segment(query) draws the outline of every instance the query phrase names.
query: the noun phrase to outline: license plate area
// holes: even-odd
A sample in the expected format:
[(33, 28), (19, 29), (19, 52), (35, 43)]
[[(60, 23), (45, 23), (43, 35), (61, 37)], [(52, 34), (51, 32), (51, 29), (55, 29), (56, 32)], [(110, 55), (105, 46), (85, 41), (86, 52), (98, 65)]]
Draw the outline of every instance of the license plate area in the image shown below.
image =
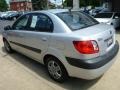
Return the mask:
[(111, 37), (105, 40), (105, 41), (107, 45), (107, 47), (111, 46), (113, 42), (113, 37), (111, 35)]

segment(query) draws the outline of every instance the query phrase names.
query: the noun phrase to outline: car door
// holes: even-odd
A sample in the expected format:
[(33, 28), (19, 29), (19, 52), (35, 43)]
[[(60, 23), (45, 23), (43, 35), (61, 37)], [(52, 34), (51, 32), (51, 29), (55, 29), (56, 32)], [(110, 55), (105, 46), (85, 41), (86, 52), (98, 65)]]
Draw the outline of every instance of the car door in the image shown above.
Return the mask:
[(7, 35), (10, 43), (13, 49), (14, 49), (21, 52), (25, 50), (21, 47), (25, 42), (25, 40), (24, 42), (25, 38), (23, 34), (24, 31), (28, 29), (29, 22), (28, 24), (29, 20), (29, 17), (31, 16), (27, 15), (25, 15), (23, 16), (20, 18), (18, 18), (20, 19), (16, 21), (13, 25), (11, 30), (7, 31)]
[(49, 43), (50, 36), (53, 31), (53, 25), (52, 21), (47, 15), (40, 13), (33, 13), (32, 12), (31, 17), (29, 24), (30, 23), (29, 25), (29, 29), (25, 30), (27, 31), (22, 32), (23, 37), (25, 38), (24, 41), (24, 45), (25, 47), (24, 46), (27, 55), (28, 55), (34, 59), (40, 62), (41, 58), (41, 55), (46, 52), (48, 47)]

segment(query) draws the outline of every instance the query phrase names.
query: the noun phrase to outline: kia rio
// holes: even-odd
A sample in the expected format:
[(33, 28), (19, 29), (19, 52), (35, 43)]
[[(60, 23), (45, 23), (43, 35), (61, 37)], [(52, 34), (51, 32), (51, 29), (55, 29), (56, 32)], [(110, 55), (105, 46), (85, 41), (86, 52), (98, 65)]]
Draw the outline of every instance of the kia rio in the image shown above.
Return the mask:
[(4, 46), (7, 52), (11, 53), (13, 51), (17, 51), (43, 64), (44, 64), (51, 78), (55, 80), (55, 81), (62, 82), (66, 80), (69, 76), (71, 77), (75, 77), (89, 80), (94, 79), (101, 76), (102, 75), (109, 69), (114, 62), (119, 49), (119, 45), (115, 38), (115, 31), (113, 27), (109, 25), (101, 23), (102, 24), (99, 23), (94, 19), (88, 15), (82, 12), (73, 10), (61, 9), (54, 9), (56, 10), (51, 10), (37, 11), (29, 13), (26, 14), (22, 16), (11, 26), (7, 26), (4, 28), (3, 35), (2, 33), (3, 37)]

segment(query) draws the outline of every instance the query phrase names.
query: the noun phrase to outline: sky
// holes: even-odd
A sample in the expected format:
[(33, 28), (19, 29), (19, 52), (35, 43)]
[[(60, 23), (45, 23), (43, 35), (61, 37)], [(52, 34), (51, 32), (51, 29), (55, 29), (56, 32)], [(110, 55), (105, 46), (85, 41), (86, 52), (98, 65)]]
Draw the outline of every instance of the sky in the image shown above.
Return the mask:
[[(62, 0), (49, 0), (52, 1), (50, 2), (58, 5), (61, 5), (62, 4)], [(66, 0), (63, 0), (64, 1)]]
[[(51, 2), (51, 3), (55, 4), (60, 5), (62, 4), (62, 0), (50, 0)], [(5, 0), (7, 1), (8, 4), (9, 2), (9, 0)], [(66, 0), (63, 0), (64, 1)]]
[(10, 0), (6, 0), (8, 4), (9, 1)]

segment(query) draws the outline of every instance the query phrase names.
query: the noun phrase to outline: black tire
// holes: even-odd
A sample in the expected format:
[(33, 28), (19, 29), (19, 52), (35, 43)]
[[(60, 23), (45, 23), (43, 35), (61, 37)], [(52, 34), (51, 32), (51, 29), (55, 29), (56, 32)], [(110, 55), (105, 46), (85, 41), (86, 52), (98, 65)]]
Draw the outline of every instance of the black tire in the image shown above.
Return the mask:
[(6, 51), (6, 52), (10, 53), (14, 52), (13, 51), (10, 45), (7, 40), (4, 40), (4, 47)]
[[(46, 64), (46, 67), (49, 75), (54, 80), (61, 83), (65, 81), (68, 79), (68, 74), (64, 66), (63, 65), (57, 58), (54, 57), (49, 57), (46, 60), (45, 64)], [(52, 68), (52, 64), (50, 64), (54, 62), (54, 65), (55, 67)], [(59, 69), (56, 71), (56, 69)], [(50, 65), (51, 65), (51, 68)], [(55, 73), (57, 73), (55, 74)], [(56, 74), (58, 74), (56, 75)], [(58, 75), (58, 76), (57, 76)]]

